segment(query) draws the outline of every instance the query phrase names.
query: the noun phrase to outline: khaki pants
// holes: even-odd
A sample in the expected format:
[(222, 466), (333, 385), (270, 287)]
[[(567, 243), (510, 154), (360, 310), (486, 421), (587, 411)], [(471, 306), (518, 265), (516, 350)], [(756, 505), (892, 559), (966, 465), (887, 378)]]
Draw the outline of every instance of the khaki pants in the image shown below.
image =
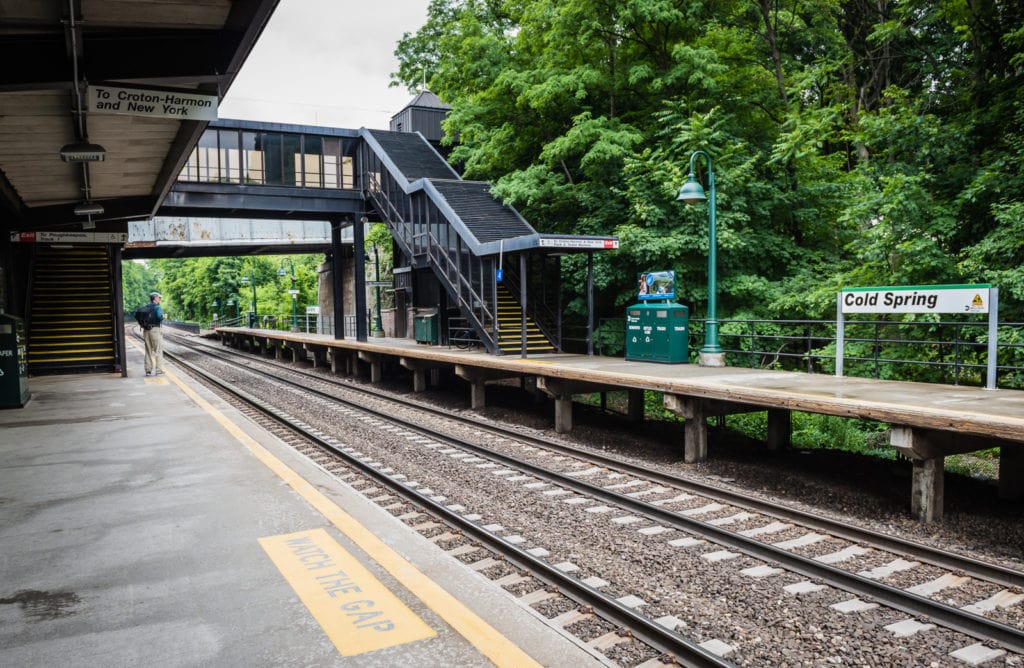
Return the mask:
[(149, 373), (154, 371), (163, 372), (162, 361), (162, 333), (160, 327), (154, 327), (144, 331), (145, 355), (145, 372)]

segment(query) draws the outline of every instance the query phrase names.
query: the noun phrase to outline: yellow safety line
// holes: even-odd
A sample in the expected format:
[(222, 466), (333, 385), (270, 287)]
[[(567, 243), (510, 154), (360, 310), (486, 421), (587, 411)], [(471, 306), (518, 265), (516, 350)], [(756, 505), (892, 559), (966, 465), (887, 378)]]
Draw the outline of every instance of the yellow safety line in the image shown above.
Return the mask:
[(167, 377), (269, 468), (291, 487), (400, 583), (443, 619), (498, 667), (541, 666), (535, 660), (394, 550), (249, 436), (236, 424), (197, 394), (171, 371), (165, 371)]

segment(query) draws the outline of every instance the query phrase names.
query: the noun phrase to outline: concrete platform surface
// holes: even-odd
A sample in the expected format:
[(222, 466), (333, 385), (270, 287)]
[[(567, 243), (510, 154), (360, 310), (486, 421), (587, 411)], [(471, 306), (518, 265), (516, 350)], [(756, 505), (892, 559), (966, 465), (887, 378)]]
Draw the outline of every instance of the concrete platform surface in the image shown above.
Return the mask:
[(374, 666), (601, 665), (595, 656), (554, 630), (507, 594), (256, 426), (171, 366), (167, 376), (143, 377), (140, 352), (129, 345), (130, 375), (73, 375), (30, 378), (31, 400), (24, 408), (0, 411), (0, 666), (158, 665), (163, 666)]

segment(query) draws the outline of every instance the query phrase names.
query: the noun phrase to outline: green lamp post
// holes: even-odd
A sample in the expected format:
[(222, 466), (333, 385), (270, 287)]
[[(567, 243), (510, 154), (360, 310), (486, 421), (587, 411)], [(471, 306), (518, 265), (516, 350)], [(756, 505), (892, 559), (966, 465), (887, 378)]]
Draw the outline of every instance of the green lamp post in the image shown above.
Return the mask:
[(385, 333), (383, 329), (381, 310), (380, 273), (380, 263), (378, 247), (374, 243), (375, 281), (376, 311), (372, 329), (371, 336), (376, 337), (384, 337)]
[[(290, 292), (292, 299), (292, 332), (298, 332), (297, 317), (297, 298), (299, 291), (295, 288), (296, 277), (293, 263), (290, 257), (287, 260), (290, 268), (291, 288)], [(286, 273), (282, 262), (282, 266), (279, 268), (278, 275), (283, 276), (290, 275)]]
[[(691, 155), (687, 182), (680, 187), (677, 200), (691, 204), (707, 200), (709, 208), (709, 244), (708, 267), (708, 310), (705, 334), (705, 344), (700, 350), (700, 365), (705, 366), (724, 366), (724, 352), (719, 344), (717, 312), (716, 257), (716, 191), (711, 157), (706, 151), (698, 150)], [(703, 156), (707, 162), (709, 198), (705, 196), (705, 191), (697, 180), (695, 172), (695, 161), (698, 156)]]
[(243, 276), (240, 282), (244, 285), (251, 285), (253, 294), (252, 301), (252, 309), (249, 321), (249, 328), (255, 328), (257, 319), (258, 310), (257, 301), (256, 284), (254, 278), (251, 276)]

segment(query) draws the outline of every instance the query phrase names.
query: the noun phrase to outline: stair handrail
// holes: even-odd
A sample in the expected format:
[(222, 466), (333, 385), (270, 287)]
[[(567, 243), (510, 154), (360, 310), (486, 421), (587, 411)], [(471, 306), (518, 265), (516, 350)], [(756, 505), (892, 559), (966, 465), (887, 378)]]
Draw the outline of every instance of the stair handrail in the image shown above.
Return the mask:
[[(463, 273), (445, 248), (427, 226), (427, 231), (419, 233), (415, 236), (426, 236), (428, 242), (425, 253), (430, 260), (429, 264), (437, 277), (443, 282), (449, 295), (455, 298), (460, 311), (474, 327), (478, 335), (490, 353), (498, 352), (496, 318), (494, 311)], [(414, 224), (404, 219), (401, 211), (384, 196), (380, 183), (372, 172), (366, 171), (365, 175), (368, 193), (378, 207), (386, 224), (402, 247), (403, 251), (411, 258), (416, 257), (406, 233), (399, 227)], [(458, 279), (458, 286), (450, 278), (448, 269), (454, 269)], [(463, 295), (463, 286), (471, 299), (467, 300)], [(478, 317), (476, 313), (478, 307), (483, 318)], [(430, 193), (425, 193), (428, 199), (433, 199)], [(402, 193), (407, 200), (412, 196)], [(456, 229), (449, 224), (449, 229)], [(494, 323), (490, 328), (487, 323)]]

